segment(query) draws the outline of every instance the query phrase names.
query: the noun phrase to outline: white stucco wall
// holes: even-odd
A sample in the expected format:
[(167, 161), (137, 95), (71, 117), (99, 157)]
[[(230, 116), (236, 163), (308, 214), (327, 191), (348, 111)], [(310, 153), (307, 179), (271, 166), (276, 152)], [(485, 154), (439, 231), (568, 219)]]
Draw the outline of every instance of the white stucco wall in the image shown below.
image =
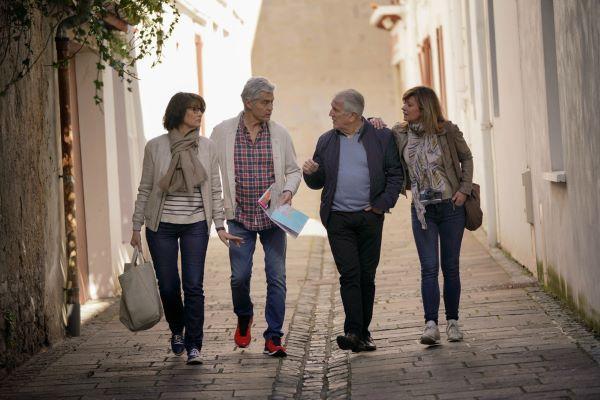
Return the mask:
[[(448, 116), (459, 123), (467, 137), (475, 158), (475, 181), (482, 184), (484, 223), (491, 244), (496, 242), (551, 290), (573, 307), (597, 330), (600, 326), (600, 293), (597, 289), (600, 277), (597, 259), (600, 237), (597, 226), (600, 194), (598, 115), (599, 84), (598, 31), (599, 7), (592, 1), (497, 0), (492, 2), (493, 20), (486, 0), (452, 0), (441, 4), (433, 0), (404, 1), (407, 17), (396, 25), (392, 33), (397, 38), (392, 61), (405, 61), (402, 80), (409, 86), (420, 81), (416, 46), (438, 24), (444, 26), (447, 62)], [(550, 182), (546, 173), (556, 170), (556, 154), (562, 155), (567, 178), (567, 183)], [(524, 171), (531, 171), (531, 224), (527, 222), (526, 206), (528, 201), (522, 179)], [(494, 95), (493, 66), (495, 60), (497, 75), (497, 100)], [(557, 144), (550, 139), (558, 124), (561, 139)], [(495, 35), (489, 35), (492, 21)], [(554, 12), (544, 12), (553, 5)], [(495, 59), (491, 55), (495, 44)], [(450, 32), (450, 45), (446, 32)]]
[(133, 82), (131, 93), (126, 90), (126, 84), (119, 81), (112, 70), (106, 70), (103, 75), (102, 106), (98, 107), (93, 103), (96, 55), (92, 52), (82, 52), (76, 57), (79, 116), (86, 224), (90, 298), (95, 299), (117, 295), (121, 291), (117, 279), (130, 252), (131, 218), (140, 177), (143, 151), (146, 141), (163, 133), (162, 118), (167, 104), (172, 95), (180, 91), (198, 92), (198, 71), (195, 38), (198, 34), (204, 43), (202, 48), (204, 97), (207, 102), (207, 111), (205, 115), (205, 132), (208, 137), (214, 125), (238, 112), (241, 107), (240, 93), (244, 83), (251, 75), (251, 52), (261, 0), (209, 1), (181, 1), (177, 3), (182, 14), (171, 39), (166, 42), (161, 64), (151, 68), (152, 59), (143, 59), (137, 66), (138, 81)]
[(195, 35), (200, 35), (202, 43), (203, 96), (208, 104), (204, 119), (206, 136), (210, 136), (213, 127), (224, 119), (231, 117), (241, 108), (240, 94), (244, 84), (251, 75), (251, 53), (261, 0), (240, 0), (221, 2), (215, 0), (201, 1), (178, 1), (181, 16), (172, 36), (165, 44), (161, 63), (152, 69), (152, 59), (148, 58), (138, 63), (139, 89), (144, 138), (150, 139), (163, 133), (162, 120), (166, 106), (171, 96), (180, 91), (198, 93), (198, 73)]

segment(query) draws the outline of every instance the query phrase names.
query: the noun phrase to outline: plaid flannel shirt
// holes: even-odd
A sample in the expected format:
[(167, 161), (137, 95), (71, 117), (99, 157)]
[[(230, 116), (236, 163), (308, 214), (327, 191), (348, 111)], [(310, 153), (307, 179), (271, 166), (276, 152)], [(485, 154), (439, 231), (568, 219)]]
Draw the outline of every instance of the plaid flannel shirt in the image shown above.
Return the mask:
[(272, 228), (274, 224), (260, 207), (257, 202), (260, 197), (275, 181), (271, 140), (267, 122), (262, 124), (254, 143), (250, 139), (250, 134), (245, 126), (242, 112), (239, 122), (235, 140), (234, 152), (235, 188), (237, 207), (235, 211), (235, 220), (243, 225), (247, 230), (256, 231)]

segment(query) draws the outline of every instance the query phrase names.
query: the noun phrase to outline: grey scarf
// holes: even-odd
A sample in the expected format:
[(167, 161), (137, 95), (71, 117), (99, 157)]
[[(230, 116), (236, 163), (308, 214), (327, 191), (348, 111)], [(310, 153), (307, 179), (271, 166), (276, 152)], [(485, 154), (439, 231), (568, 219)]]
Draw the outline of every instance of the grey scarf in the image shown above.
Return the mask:
[(175, 129), (169, 132), (170, 146), (172, 159), (166, 174), (159, 182), (159, 186), (164, 192), (171, 193), (182, 192), (193, 193), (195, 187), (199, 186), (208, 177), (197, 156), (199, 137), (199, 130), (197, 129), (184, 134)]
[(413, 203), (419, 220), (421, 224), (422, 229), (427, 229), (425, 217), (426, 210), (425, 205), (421, 203), (419, 196), (422, 190), (433, 189), (444, 192), (445, 188), (445, 174), (443, 170), (442, 155), (442, 150), (439, 141), (438, 135), (434, 133), (430, 134), (426, 133), (420, 123), (412, 123), (408, 125), (408, 141), (407, 145), (408, 159), (407, 161), (409, 169), (411, 182), (411, 191), (413, 195)]

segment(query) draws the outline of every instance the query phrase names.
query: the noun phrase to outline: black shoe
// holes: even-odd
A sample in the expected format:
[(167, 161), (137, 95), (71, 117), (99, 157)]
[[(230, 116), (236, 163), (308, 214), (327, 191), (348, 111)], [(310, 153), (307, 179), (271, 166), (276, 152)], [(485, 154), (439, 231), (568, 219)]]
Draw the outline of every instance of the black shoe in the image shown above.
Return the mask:
[(372, 337), (370, 335), (364, 339), (363, 340), (364, 350), (367, 351), (375, 351), (377, 348)]
[(183, 336), (178, 334), (173, 334), (170, 340), (171, 349), (174, 354), (178, 356), (182, 355), (184, 353), (185, 349), (184, 340)]
[(344, 335), (337, 336), (337, 343), (340, 349), (345, 350), (351, 350), (354, 352), (359, 352), (365, 350), (364, 345), (361, 339), (356, 335), (352, 333), (348, 333)]

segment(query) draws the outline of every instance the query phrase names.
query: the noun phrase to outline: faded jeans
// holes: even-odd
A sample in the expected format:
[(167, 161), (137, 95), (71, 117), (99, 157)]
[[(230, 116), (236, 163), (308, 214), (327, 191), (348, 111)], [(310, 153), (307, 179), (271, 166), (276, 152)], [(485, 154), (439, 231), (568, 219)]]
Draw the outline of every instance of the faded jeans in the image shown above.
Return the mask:
[(253, 257), (256, 245), (257, 235), (262, 243), (265, 256), (265, 269), (267, 284), (267, 295), (265, 309), (267, 328), (263, 334), (265, 339), (283, 336), (282, 328), (285, 316), (286, 282), (285, 262), (286, 258), (286, 233), (278, 227), (257, 231), (250, 231), (241, 224), (233, 220), (228, 220), (229, 233), (243, 238), (244, 242), (239, 247), (232, 243), (229, 248), (229, 253), (231, 268), (231, 287), (234, 312), (237, 316), (253, 316), (253, 305), (250, 295), (250, 286), (253, 263)]

